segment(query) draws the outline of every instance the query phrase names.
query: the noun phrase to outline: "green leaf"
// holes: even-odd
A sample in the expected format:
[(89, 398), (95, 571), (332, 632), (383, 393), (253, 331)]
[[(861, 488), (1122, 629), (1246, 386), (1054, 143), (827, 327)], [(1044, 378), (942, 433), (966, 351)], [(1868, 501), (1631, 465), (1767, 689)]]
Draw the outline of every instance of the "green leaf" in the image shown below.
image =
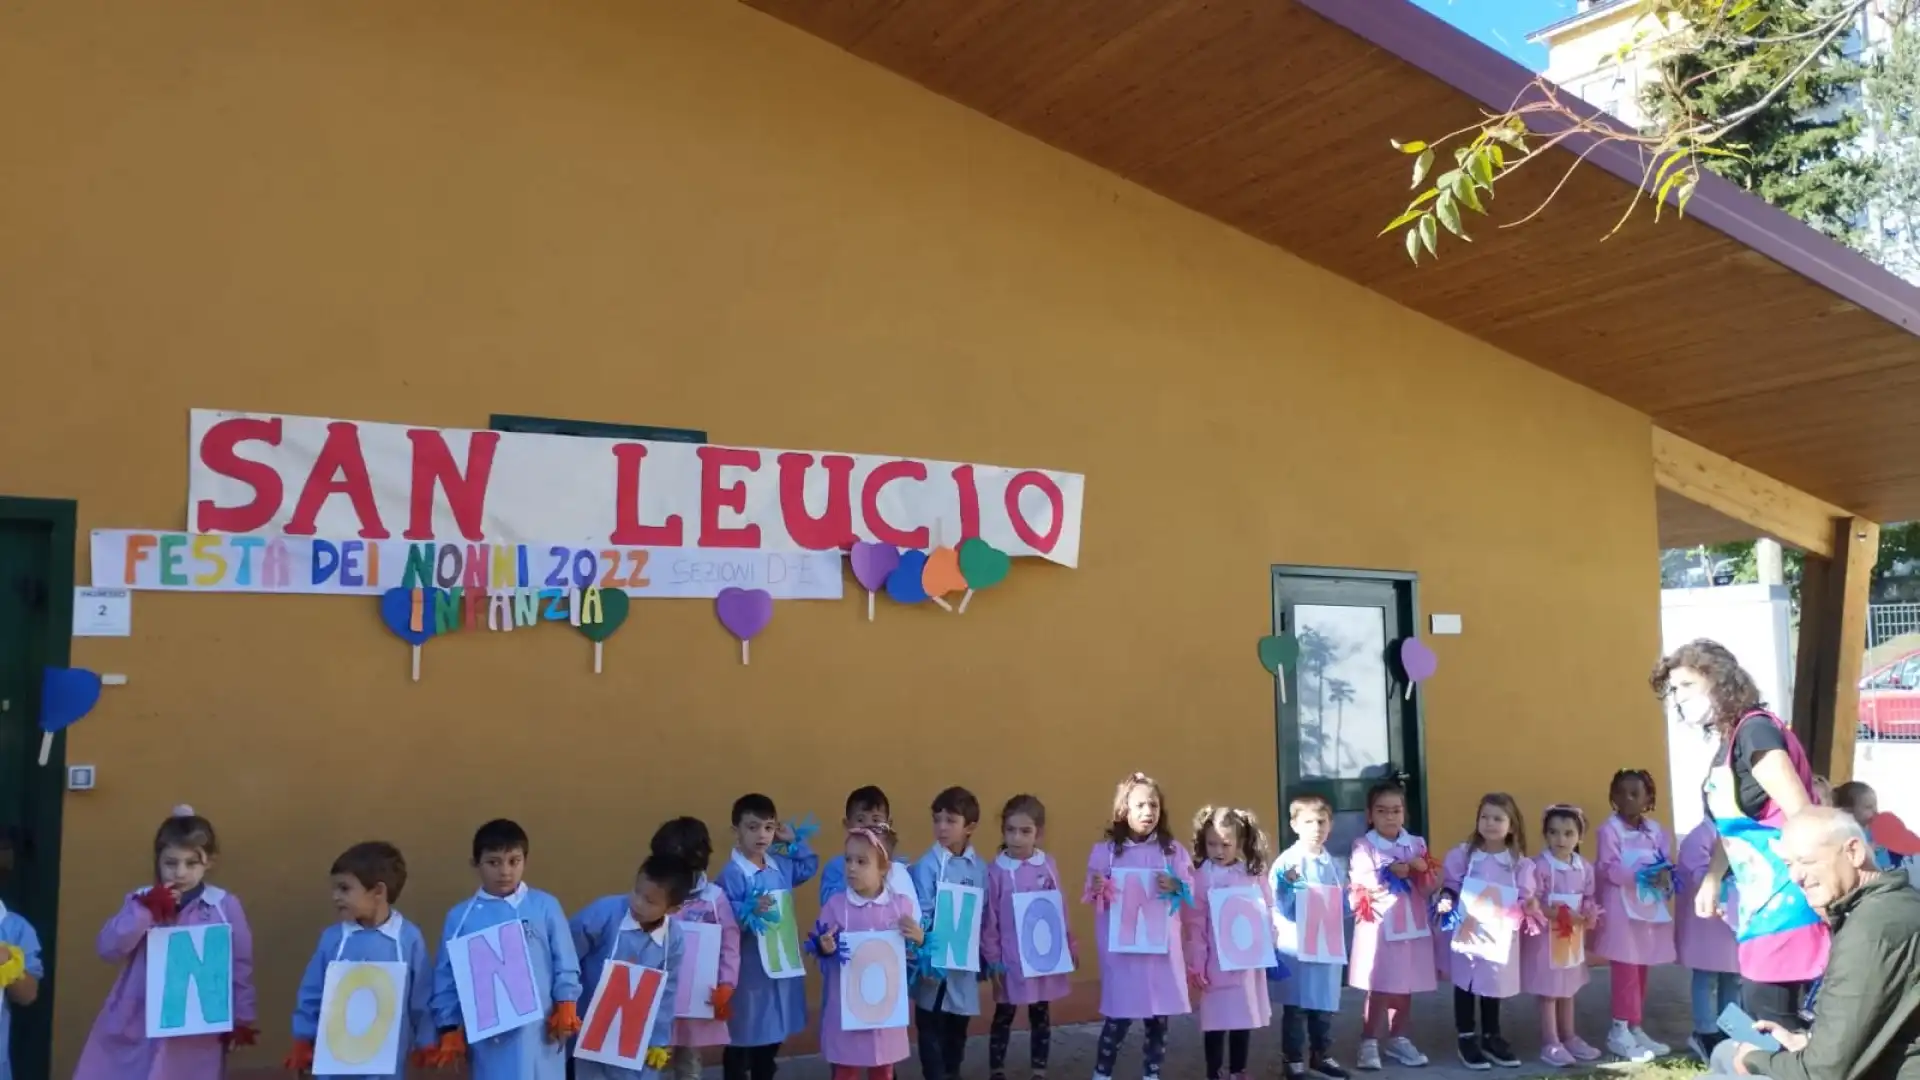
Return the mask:
[(1410, 208), (1383, 228), (1378, 235), (1382, 236), (1414, 221), (1423, 216), (1424, 211), (1417, 208)]
[(1413, 170), (1411, 187), (1418, 187), (1428, 174), (1435, 161), (1434, 150), (1426, 149), (1419, 154), (1414, 165)]
[(1439, 219), (1439, 223), (1454, 235), (1464, 237), (1458, 206), (1450, 191), (1444, 191), (1435, 206), (1435, 216)]
[(1491, 190), (1495, 172), (1495, 159), (1500, 153), (1500, 147), (1493, 145), (1485, 148), (1473, 155), (1468, 162), (1468, 170), (1475, 182)]
[(1655, 220), (1659, 222), (1669, 194), (1679, 183), (1688, 182), (1689, 173), (1685, 170), (1677, 170), (1666, 177), (1657, 190), (1655, 204)]
[(1414, 141), (1402, 143), (1397, 140), (1389, 140), (1393, 147), (1403, 153), (1410, 155), (1417, 155), (1426, 151), (1428, 147), (1424, 141)]
[(1455, 180), (1450, 191), (1455, 201), (1465, 205), (1475, 212), (1484, 214), (1485, 210), (1478, 198), (1473, 180), (1464, 172), (1455, 173)]
[(1696, 183), (1690, 180), (1678, 189), (1676, 200), (1678, 213), (1684, 218), (1687, 203), (1695, 191)]
[(1429, 254), (1437, 256), (1436, 244), (1437, 240), (1437, 228), (1434, 216), (1430, 214), (1423, 217), (1418, 225), (1418, 238)]
[(1421, 242), (1418, 227), (1408, 228), (1406, 235), (1406, 246), (1409, 257), (1417, 265), (1419, 261)]

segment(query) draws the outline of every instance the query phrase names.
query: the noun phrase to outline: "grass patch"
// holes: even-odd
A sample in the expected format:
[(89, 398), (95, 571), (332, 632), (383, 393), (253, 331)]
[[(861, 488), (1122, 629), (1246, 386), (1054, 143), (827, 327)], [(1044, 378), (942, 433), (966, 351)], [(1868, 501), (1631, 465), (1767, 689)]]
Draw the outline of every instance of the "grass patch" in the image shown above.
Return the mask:
[(1565, 1077), (1569, 1080), (1691, 1080), (1706, 1072), (1706, 1067), (1689, 1055), (1671, 1055), (1649, 1063), (1613, 1062), (1592, 1066), (1584, 1070), (1567, 1070), (1551, 1074), (1556, 1077)]

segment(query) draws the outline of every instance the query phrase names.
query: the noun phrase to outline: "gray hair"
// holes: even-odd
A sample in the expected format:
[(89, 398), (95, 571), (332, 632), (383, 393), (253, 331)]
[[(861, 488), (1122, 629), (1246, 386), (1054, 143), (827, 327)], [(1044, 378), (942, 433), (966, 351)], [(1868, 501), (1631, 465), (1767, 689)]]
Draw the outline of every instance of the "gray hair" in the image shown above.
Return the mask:
[(1788, 828), (1798, 827), (1817, 836), (1823, 846), (1836, 849), (1844, 847), (1849, 841), (1858, 841), (1864, 848), (1871, 849), (1872, 845), (1865, 830), (1851, 814), (1831, 807), (1810, 806), (1788, 822)]

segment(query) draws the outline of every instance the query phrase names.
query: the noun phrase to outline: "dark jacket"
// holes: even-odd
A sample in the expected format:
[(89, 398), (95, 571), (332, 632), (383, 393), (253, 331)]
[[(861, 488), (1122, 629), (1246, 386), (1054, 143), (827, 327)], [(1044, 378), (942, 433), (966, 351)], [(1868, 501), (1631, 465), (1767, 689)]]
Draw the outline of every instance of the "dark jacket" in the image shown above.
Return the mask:
[(1920, 1080), (1920, 892), (1911, 887), (1905, 871), (1888, 872), (1833, 903), (1827, 914), (1833, 933), (1830, 958), (1816, 1002), (1810, 1043), (1800, 1052), (1753, 1053), (1745, 1059), (1749, 1073), (1784, 1080)]

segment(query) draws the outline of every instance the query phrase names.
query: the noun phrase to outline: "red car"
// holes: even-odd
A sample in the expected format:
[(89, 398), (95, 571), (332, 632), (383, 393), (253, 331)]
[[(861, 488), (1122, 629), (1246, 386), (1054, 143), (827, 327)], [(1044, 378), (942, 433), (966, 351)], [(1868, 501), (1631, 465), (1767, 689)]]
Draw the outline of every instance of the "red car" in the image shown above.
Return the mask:
[(1887, 739), (1920, 739), (1920, 650), (1898, 657), (1874, 670), (1861, 680), (1859, 698), (1859, 737), (1864, 738)]

